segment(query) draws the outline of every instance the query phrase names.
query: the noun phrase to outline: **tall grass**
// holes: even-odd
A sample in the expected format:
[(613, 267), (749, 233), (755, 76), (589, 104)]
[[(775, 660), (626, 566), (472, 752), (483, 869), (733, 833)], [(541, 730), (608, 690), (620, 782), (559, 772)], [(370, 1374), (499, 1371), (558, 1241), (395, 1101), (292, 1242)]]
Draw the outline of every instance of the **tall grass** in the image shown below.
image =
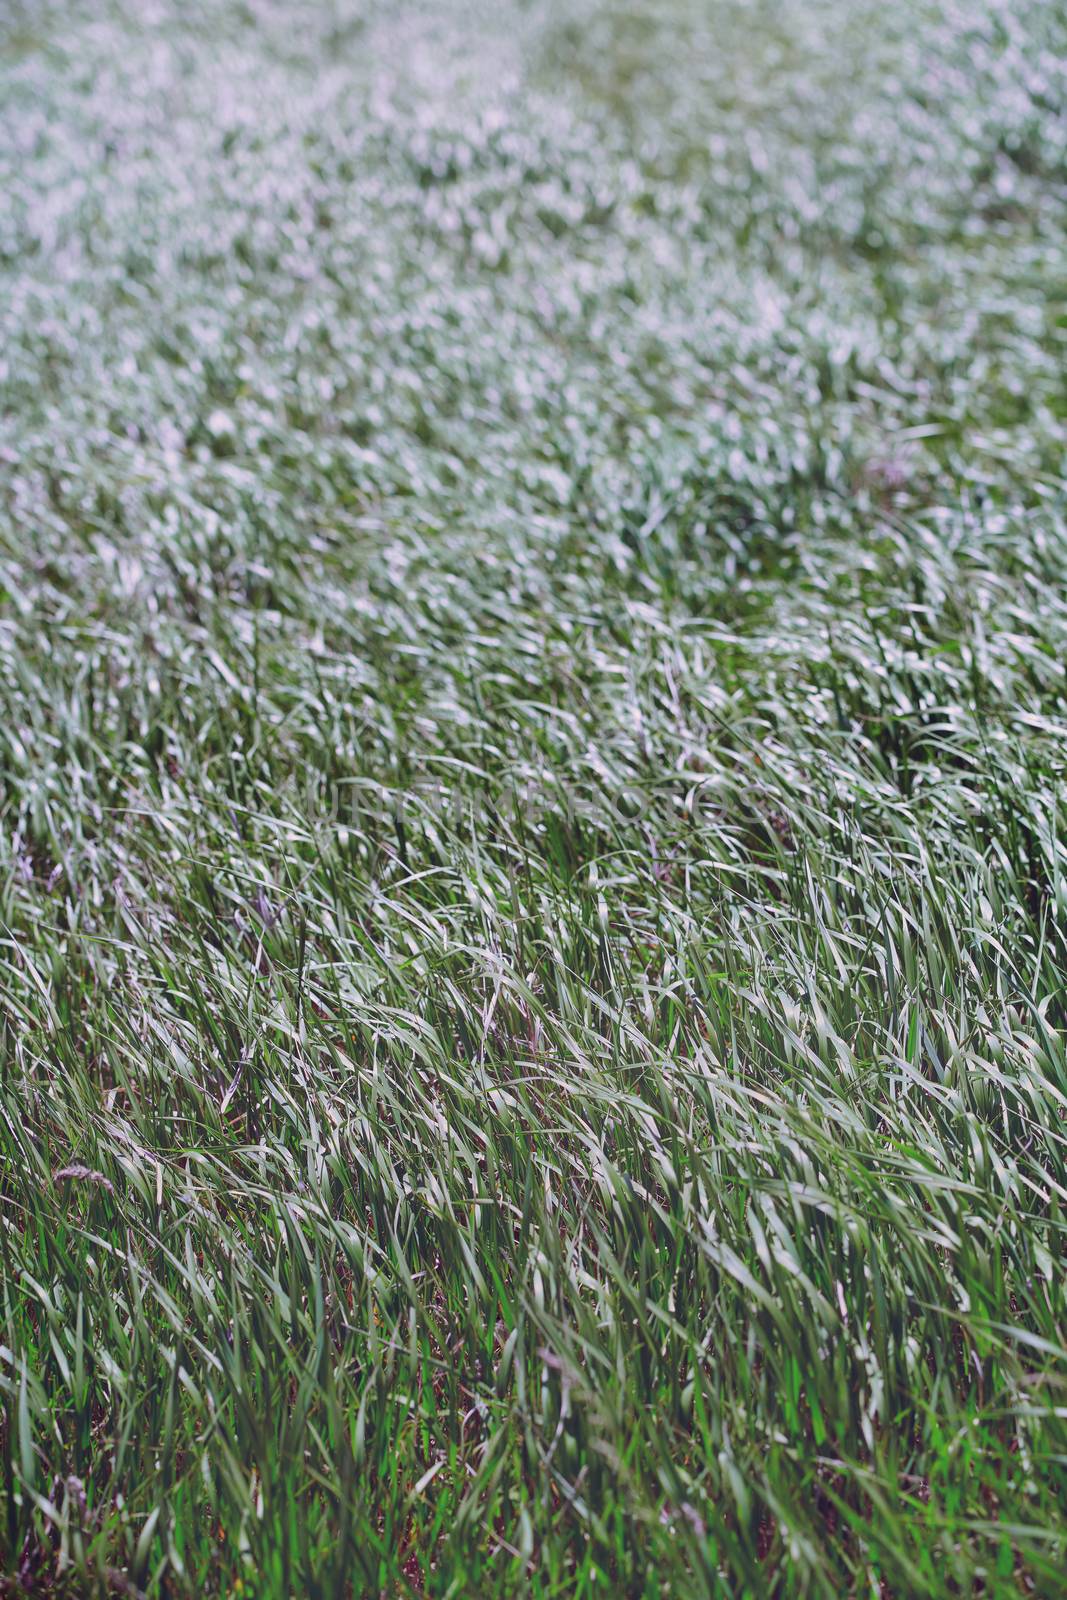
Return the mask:
[(10, 1596), (832, 1596), (1063, 1595), (1067, 1472), (1064, 1232), (1067, 1191), (1067, 499), (1063, 469), (1065, 19), (1058, 4), (536, 0), (529, 4), (20, 0), (3, 14), (0, 80), (0, 769), (0, 1560)]

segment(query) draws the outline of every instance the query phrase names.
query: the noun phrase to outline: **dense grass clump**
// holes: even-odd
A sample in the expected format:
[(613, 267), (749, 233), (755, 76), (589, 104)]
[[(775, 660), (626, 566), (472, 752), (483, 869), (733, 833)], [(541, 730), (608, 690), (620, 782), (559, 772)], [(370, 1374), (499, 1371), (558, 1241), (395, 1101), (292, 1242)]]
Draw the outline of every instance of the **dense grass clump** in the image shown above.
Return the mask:
[(1067, 11), (1055, 0), (57, 0), (6, 0), (0, 20), (0, 1566), (9, 1596), (781, 1597), (1062, 1596), (1067, 1568), (1067, 483), (1065, 477)]

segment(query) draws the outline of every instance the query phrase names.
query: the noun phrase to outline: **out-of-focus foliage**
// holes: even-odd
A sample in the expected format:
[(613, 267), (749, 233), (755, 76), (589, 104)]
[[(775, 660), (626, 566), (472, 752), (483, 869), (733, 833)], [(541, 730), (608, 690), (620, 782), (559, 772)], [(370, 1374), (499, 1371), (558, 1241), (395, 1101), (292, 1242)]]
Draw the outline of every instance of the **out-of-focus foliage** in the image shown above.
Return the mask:
[(564, 1596), (1061, 1596), (1067, 1459), (1063, 1209), (1067, 1191), (1067, 535), (1063, 460), (1067, 307), (1067, 13), (1058, 0), (479, 0), (7, 0), (0, 15), (0, 1556), (10, 1594)]

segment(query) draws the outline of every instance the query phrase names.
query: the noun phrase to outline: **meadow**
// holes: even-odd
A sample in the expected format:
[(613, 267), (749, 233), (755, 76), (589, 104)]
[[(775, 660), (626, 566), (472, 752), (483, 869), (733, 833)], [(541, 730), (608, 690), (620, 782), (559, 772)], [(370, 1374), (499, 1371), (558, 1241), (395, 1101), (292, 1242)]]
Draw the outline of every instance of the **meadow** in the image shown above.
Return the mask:
[(0, 1594), (10, 1597), (794, 1600), (1062, 1596), (1067, 1590), (1067, 7), (1045, 0), (3, 0), (0, 23)]

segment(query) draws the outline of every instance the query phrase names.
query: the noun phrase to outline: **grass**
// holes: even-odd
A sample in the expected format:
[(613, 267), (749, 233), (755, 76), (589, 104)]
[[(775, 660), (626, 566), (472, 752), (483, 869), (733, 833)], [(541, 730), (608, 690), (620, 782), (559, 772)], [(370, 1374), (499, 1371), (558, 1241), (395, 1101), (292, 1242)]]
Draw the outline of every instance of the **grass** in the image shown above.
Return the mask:
[(10, 1), (0, 25), (0, 991), (0, 1588), (10, 1596), (822, 1597), (1062, 1596), (1067, 1476), (1067, 484), (1063, 478), (1067, 21), (1057, 3), (816, 0), (481, 0)]

